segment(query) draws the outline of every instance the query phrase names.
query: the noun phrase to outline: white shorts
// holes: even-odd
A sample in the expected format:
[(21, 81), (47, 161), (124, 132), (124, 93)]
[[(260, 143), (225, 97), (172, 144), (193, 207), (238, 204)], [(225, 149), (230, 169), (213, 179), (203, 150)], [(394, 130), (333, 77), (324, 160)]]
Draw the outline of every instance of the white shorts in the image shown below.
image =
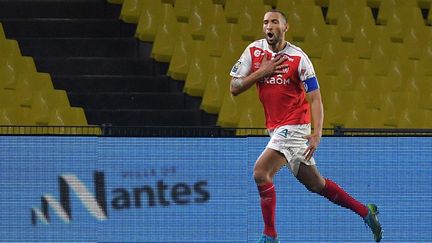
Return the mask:
[(295, 177), (297, 175), (299, 168), (301, 162), (307, 165), (315, 165), (315, 161), (313, 157), (308, 161), (305, 160), (304, 152), (308, 146), (307, 144), (308, 140), (303, 137), (310, 134), (311, 130), (310, 124), (303, 124), (301, 125), (290, 125), (282, 126), (272, 131), (269, 131), (271, 137), (269, 142), (266, 147), (280, 152), (284, 155), (287, 161), (286, 165)]

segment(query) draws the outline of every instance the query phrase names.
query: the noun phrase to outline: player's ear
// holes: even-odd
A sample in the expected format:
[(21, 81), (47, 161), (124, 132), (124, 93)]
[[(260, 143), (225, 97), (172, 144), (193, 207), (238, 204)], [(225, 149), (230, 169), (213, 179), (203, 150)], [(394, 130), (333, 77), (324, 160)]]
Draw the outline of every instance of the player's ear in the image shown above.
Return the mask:
[(289, 29), (289, 24), (287, 23), (285, 23), (285, 30), (283, 31), (287, 32)]

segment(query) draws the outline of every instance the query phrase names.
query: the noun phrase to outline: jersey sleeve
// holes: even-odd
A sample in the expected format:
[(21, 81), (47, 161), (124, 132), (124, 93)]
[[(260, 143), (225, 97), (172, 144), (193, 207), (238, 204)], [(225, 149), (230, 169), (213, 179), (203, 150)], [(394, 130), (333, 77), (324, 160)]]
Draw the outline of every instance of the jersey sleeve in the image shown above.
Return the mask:
[(244, 51), (240, 58), (239, 59), (232, 68), (230, 74), (230, 76), (237, 78), (245, 77), (249, 75), (251, 73), (252, 69), (252, 59), (250, 53), (250, 44)]
[(310, 92), (314, 90), (319, 89), (319, 84), (312, 64), (309, 58), (305, 55), (303, 56), (302, 56), (298, 71), (301, 80), (304, 86), (306, 93)]

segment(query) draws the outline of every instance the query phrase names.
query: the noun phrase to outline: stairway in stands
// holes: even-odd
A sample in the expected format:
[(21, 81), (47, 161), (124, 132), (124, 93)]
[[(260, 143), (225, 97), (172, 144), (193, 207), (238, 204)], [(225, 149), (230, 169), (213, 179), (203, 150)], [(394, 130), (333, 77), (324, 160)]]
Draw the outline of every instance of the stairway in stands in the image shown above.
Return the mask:
[(23, 55), (33, 57), (38, 71), (51, 73), (54, 88), (66, 90), (71, 106), (84, 107), (89, 125), (109, 124), (123, 126), (215, 126), (216, 117), (205, 113), (199, 109), (200, 100), (186, 95), (182, 92), (183, 83), (171, 80), (166, 74), (168, 66), (166, 63), (159, 63), (149, 58), (152, 47), (150, 43), (141, 42), (134, 38), (136, 25), (123, 23), (119, 20), (120, 6), (110, 4), (103, 0), (0, 0), (0, 21), (3, 25), (8, 39), (17, 39)]

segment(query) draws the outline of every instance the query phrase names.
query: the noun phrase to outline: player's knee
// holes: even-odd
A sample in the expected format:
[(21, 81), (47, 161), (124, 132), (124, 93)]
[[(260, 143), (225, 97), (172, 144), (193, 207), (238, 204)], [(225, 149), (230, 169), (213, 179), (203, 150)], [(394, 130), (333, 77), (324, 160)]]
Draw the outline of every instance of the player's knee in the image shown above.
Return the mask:
[(318, 193), (319, 195), (323, 189), (324, 185), (322, 185), (319, 183), (314, 183), (306, 185), (305, 184), (306, 189), (313, 193)]
[(270, 179), (269, 173), (266, 172), (261, 170), (254, 169), (253, 176), (254, 179), (257, 185), (266, 183), (271, 182), (271, 177)]

